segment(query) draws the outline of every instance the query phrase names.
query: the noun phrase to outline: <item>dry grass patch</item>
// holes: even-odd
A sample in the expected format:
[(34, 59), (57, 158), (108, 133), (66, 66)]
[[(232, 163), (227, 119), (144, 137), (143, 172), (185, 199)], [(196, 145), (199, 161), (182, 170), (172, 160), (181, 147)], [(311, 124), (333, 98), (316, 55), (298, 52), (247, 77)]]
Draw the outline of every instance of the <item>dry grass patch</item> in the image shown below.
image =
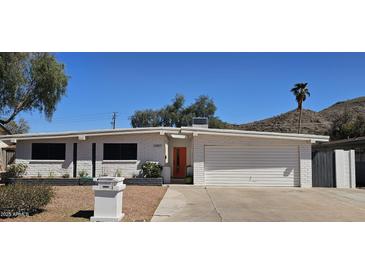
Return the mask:
[[(89, 221), (90, 216), (93, 216), (94, 196), (91, 186), (54, 186), (55, 196), (52, 201), (48, 204), (43, 212), (32, 216), (21, 216), (14, 218), (0, 219), (0, 221), (21, 221), (25, 222), (29, 221), (34, 222), (60, 222)], [(123, 205), (123, 211), (125, 214), (123, 221), (148, 221), (152, 218), (153, 214), (168, 188), (157, 186), (127, 186), (124, 192)]]
[(159, 186), (127, 186), (127, 190), (124, 192), (123, 203), (123, 211), (125, 214), (123, 221), (150, 221), (161, 200), (165, 194), (167, 188)]

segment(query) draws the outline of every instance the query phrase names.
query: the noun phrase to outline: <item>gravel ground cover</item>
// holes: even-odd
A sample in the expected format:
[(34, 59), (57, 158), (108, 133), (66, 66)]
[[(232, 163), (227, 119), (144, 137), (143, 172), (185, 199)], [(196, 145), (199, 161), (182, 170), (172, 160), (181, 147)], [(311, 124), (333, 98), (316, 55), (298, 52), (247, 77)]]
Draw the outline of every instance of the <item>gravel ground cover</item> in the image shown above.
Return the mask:
[[(0, 221), (41, 222), (74, 222), (89, 221), (90, 216), (93, 216), (94, 196), (91, 186), (54, 186), (55, 196), (51, 202), (47, 206), (43, 212), (30, 216), (19, 216), (15, 218), (0, 218)], [(123, 211), (125, 214), (123, 221), (150, 221), (154, 213), (165, 193), (167, 189), (166, 187), (156, 186), (127, 186), (124, 192), (123, 203)]]

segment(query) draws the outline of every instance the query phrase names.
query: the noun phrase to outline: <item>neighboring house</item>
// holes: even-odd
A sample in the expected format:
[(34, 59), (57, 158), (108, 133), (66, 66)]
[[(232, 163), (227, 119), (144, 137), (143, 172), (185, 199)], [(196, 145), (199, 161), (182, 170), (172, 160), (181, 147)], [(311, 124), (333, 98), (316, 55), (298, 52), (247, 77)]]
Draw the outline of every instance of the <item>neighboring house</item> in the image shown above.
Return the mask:
[[(15, 158), (15, 146), (13, 145), (9, 145), (4, 142), (0, 141), (0, 172), (5, 171), (7, 165), (13, 162)], [(3, 135), (7, 135), (11, 134), (9, 130), (3, 126), (1, 124), (0, 126), (0, 137)]]
[(355, 150), (356, 178), (356, 187), (365, 187), (365, 137), (360, 137), (358, 138), (354, 138), (342, 140), (327, 142), (329, 143), (317, 144), (313, 145), (312, 149), (314, 156), (316, 152), (324, 152), (333, 151), (337, 149), (341, 149), (348, 150), (352, 149)]
[(139, 128), (36, 134), (14, 135), (2, 138), (7, 144), (16, 143), (16, 162), (28, 164), (27, 176), (60, 176), (67, 174), (72, 177), (77, 177), (80, 171), (86, 171), (90, 176), (113, 175), (121, 172), (123, 177), (130, 177), (139, 175), (141, 165), (146, 161), (157, 161), (164, 166), (163, 174), (165, 182), (169, 183), (171, 178), (183, 178), (188, 175), (192, 175), (194, 184), (199, 185), (279, 186), (295, 186), (312, 187), (311, 162), (311, 145), (315, 142), (326, 142), (330, 139), (326, 136), (307, 135), (215, 129), (208, 129), (201, 121), (192, 127), (172, 128), (163, 127), (149, 128)]

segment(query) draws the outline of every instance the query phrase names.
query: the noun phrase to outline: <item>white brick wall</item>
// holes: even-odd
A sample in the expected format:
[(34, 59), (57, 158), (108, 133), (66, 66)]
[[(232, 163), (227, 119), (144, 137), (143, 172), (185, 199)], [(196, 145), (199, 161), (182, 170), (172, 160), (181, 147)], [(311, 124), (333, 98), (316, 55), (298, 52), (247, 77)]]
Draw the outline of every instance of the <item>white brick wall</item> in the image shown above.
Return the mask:
[[(16, 163), (24, 163), (28, 165), (27, 176), (61, 176), (67, 173), (72, 177), (73, 173), (73, 143), (78, 143), (78, 148), (77, 173), (84, 169), (91, 177), (92, 171), (92, 143), (96, 143), (96, 176), (105, 174), (114, 176), (117, 171), (121, 171), (122, 176), (130, 177), (140, 169), (141, 164), (148, 160), (157, 161), (163, 164), (165, 160), (165, 150), (164, 145), (165, 141), (165, 137), (157, 133), (149, 134), (131, 134), (97, 137), (87, 137), (86, 141), (81, 141), (76, 138), (50, 139), (46, 139), (29, 141), (24, 141), (18, 140), (16, 154)], [(66, 143), (66, 161), (37, 161), (31, 160), (31, 142)], [(103, 143), (137, 143), (137, 155), (138, 161), (133, 162), (129, 161), (119, 161), (115, 162), (107, 161), (103, 161)]]
[(18, 141), (16, 147), (16, 163), (23, 163), (28, 165), (27, 172), (26, 176), (33, 176), (35, 177), (40, 176), (44, 177), (49, 176), (61, 176), (65, 174), (72, 176), (72, 171), (73, 167), (72, 162), (72, 155), (73, 150), (72, 146), (73, 142), (71, 139), (57, 139), (53, 140), (41, 140), (36, 142), (43, 143), (48, 143), (46, 142), (55, 143), (66, 143), (66, 160), (64, 161), (54, 160), (56, 161), (44, 160), (31, 160), (31, 141)]
[(96, 174), (100, 175), (104, 175), (115, 176), (120, 175), (127, 178), (132, 177), (139, 174), (140, 165), (141, 161), (106, 161), (100, 162), (99, 160), (97, 167), (97, 169)]
[(203, 185), (205, 184), (204, 171), (204, 138), (197, 136), (193, 138), (193, 157), (194, 161), (193, 168), (193, 180), (195, 185)]
[(303, 144), (299, 145), (299, 149), (300, 167), (300, 186), (304, 188), (308, 188), (312, 187), (312, 162), (311, 149), (311, 145), (312, 144), (308, 143), (307, 144)]

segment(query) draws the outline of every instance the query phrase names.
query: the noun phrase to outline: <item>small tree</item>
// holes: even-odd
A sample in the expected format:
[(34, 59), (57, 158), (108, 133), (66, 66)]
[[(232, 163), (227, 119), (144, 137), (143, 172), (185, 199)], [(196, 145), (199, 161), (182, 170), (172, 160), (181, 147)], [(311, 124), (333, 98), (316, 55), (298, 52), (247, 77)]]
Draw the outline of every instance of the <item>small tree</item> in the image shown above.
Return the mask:
[(331, 128), (330, 135), (332, 140), (337, 140), (350, 138), (354, 138), (358, 137), (365, 136), (365, 118), (361, 115), (357, 115), (355, 116), (351, 114), (348, 110), (345, 110), (342, 115), (341, 115), (334, 120)]
[(18, 164), (12, 164), (7, 167), (5, 172), (3, 173), (1, 173), (1, 180), (6, 183), (8, 182), (8, 179), (13, 178), (19, 178), (25, 175), (28, 167), (26, 164), (20, 163)]
[(360, 137), (365, 136), (365, 117), (363, 115), (359, 114), (356, 118), (354, 124), (354, 133), (353, 131), (354, 137)]
[(16, 122), (15, 120), (9, 122), (6, 126), (6, 127), (11, 133), (12, 134), (23, 134), (28, 133), (30, 128), (28, 123), (25, 119), (21, 118)]
[(68, 77), (64, 74), (64, 64), (58, 63), (54, 55), (47, 53), (0, 53), (0, 124), (5, 125), (13, 121), (18, 114), (23, 111), (28, 111), (37, 110), (44, 114), (47, 119), (51, 119), (57, 104), (65, 93), (68, 81)]
[(297, 110), (299, 111), (298, 128), (298, 135), (301, 131), (301, 127), (302, 111), (302, 107), (303, 103), (306, 99), (306, 98), (310, 96), (310, 95), (309, 91), (307, 87), (307, 83), (297, 83), (291, 90), (291, 91), (294, 95), (298, 104)]
[(156, 127), (161, 126), (161, 121), (159, 115), (156, 111), (149, 109), (141, 111), (136, 111), (130, 119), (131, 119), (131, 123), (132, 127), (136, 128), (139, 127)]

